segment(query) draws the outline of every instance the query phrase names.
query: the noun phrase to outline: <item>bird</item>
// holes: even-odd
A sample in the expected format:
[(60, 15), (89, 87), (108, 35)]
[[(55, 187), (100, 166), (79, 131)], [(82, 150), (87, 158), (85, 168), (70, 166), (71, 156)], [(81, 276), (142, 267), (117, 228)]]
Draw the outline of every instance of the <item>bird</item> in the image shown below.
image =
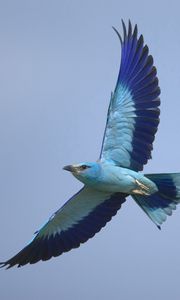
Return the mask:
[(19, 252), (11, 258), (0, 263), (1, 267), (8, 269), (15, 266), (19, 267), (29, 264), (34, 264), (41, 260), (45, 261), (78, 247), (94, 236), (98, 232), (110, 221), (130, 195), (156, 226), (160, 229), (162, 224), (180, 202), (180, 173), (168, 173), (142, 174), (143, 168), (151, 157), (155, 137), (160, 119), (160, 90), (156, 67), (155, 68), (153, 58), (149, 53), (149, 48), (144, 42), (143, 35), (138, 34), (137, 24), (133, 26), (130, 20), (127, 25), (122, 19), (122, 35), (113, 27), (119, 39), (121, 47), (121, 62), (118, 76), (114, 91), (111, 95), (101, 149), (99, 157), (95, 162), (85, 162), (68, 165), (62, 168), (69, 172), (78, 180), (83, 183), (83, 187), (74, 195), (58, 210), (48, 220), (35, 234), (32, 240)]

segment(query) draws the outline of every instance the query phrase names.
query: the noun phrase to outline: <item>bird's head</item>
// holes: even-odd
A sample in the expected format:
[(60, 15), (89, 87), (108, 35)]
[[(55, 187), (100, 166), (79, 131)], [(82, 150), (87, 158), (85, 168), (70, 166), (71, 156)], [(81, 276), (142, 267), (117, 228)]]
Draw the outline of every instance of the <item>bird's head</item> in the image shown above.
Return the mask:
[(97, 162), (89, 163), (90, 162), (87, 162), (83, 163), (71, 165), (68, 165), (62, 168), (65, 170), (69, 171), (79, 180), (85, 184), (92, 184), (96, 181), (99, 176), (100, 172), (100, 166)]

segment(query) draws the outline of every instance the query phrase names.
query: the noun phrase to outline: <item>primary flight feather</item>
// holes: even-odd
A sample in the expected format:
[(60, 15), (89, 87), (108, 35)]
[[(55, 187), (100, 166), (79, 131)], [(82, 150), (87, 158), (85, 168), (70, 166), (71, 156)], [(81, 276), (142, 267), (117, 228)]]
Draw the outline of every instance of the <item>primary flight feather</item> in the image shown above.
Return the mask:
[(144, 43), (143, 36), (138, 37), (137, 24), (133, 29), (130, 20), (127, 28), (122, 20), (123, 30), (123, 39), (115, 28), (114, 28), (120, 40), (121, 46), (121, 60), (120, 69), (115, 89), (111, 96), (101, 151), (99, 161), (91, 163), (87, 162), (65, 166), (64, 169), (71, 172), (77, 179), (84, 183), (84, 187), (60, 208), (36, 234), (33, 240), (17, 254), (10, 259), (0, 264), (9, 268), (17, 265), (19, 267), (29, 263), (33, 264), (41, 260), (47, 260), (79, 246), (97, 233), (117, 212), (129, 194), (158, 227), (166, 220), (167, 215), (171, 215), (176, 206), (180, 201), (180, 173), (162, 174), (145, 174), (139, 173), (150, 158), (153, 147), (153, 143), (159, 122), (160, 91), (156, 69), (148, 48)]

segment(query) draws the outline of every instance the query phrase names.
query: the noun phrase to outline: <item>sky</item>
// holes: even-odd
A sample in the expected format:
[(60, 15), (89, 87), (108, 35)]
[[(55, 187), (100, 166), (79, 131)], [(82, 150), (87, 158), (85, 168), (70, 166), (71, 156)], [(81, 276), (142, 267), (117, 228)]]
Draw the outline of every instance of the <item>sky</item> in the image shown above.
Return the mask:
[[(37, 1), (0, 0), (0, 167), (0, 197), (1, 201), (0, 218), (1, 245), (0, 250), (0, 261), (6, 260), (23, 248), (32, 237), (34, 232), (67, 200), (80, 188), (81, 184), (67, 172), (61, 170), (64, 165), (86, 161), (93, 161), (98, 158), (102, 140), (110, 94), (116, 83), (120, 60), (120, 44), (112, 29), (113, 25), (122, 33), (121, 18), (126, 22), (130, 19), (133, 25), (137, 22), (139, 31), (143, 33), (145, 41), (148, 45), (158, 71), (161, 90), (161, 121), (154, 145), (153, 158), (145, 168), (144, 173), (176, 172), (180, 171), (179, 115), (180, 111), (180, 34), (179, 1), (152, 0), (149, 2), (142, 0), (81, 1), (83, 0)], [(180, 279), (180, 206), (159, 231), (130, 197), (116, 216), (93, 238), (79, 248), (48, 261), (26, 266), (20, 269), (0, 270), (0, 297), (4, 300), (57, 299), (70, 300), (111, 299), (180, 300)]]

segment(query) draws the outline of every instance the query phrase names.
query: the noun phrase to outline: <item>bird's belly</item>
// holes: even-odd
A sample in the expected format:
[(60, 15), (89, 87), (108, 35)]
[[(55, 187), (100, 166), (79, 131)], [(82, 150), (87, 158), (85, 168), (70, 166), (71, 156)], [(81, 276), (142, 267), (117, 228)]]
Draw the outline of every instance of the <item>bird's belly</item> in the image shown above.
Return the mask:
[(119, 192), (123, 193), (130, 194), (131, 192), (135, 187), (135, 181), (133, 177), (128, 175), (122, 175), (124, 176), (120, 176), (109, 179), (110, 180), (103, 179), (96, 184), (96, 188), (103, 191), (114, 192)]
[(146, 177), (141, 174), (131, 170), (123, 168), (121, 168), (121, 172), (113, 172), (109, 174), (102, 177), (95, 183), (94, 188), (95, 188), (102, 191), (113, 192), (119, 192), (129, 194), (135, 194), (148, 195), (152, 194), (157, 191), (157, 186), (150, 180)]

